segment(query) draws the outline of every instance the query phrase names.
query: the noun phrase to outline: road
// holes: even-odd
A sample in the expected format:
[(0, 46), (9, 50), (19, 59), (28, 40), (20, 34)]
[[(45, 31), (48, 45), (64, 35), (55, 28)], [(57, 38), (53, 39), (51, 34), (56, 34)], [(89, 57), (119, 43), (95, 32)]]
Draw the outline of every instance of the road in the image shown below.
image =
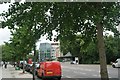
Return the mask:
[[(95, 80), (99, 78), (100, 78), (100, 74), (98, 73), (100, 73), (100, 69), (99, 65), (83, 64), (85, 65), (81, 64), (78, 64), (80, 65), (65, 63), (61, 63), (62, 69), (62, 80), (69, 80), (67, 79), (72, 80), (82, 80), (83, 78), (83, 80), (87, 79), (85, 80), (90, 79)], [(2, 77), (5, 78), (31, 78), (31, 80), (32, 80), (32, 74), (26, 72), (26, 74), (22, 75), (24, 74), (19, 74), (23, 72), (21, 71), (15, 71), (14, 67), (9, 65), (7, 69), (3, 68), (2, 69)], [(109, 65), (107, 66), (108, 68), (109, 78), (114, 79), (112, 80), (116, 80), (113, 78), (118, 78), (119, 75), (119, 80), (120, 80), (120, 68), (113, 68)], [(36, 80), (41, 80), (37, 78)], [(80, 78), (81, 79), (76, 79), (76, 78)]]
[[(100, 66), (99, 65), (83, 64), (85, 65), (81, 64), (77, 65), (75, 64), (65, 63), (61, 63), (62, 65), (63, 78), (100, 78)], [(118, 78), (118, 75), (120, 71), (119, 68), (112, 68), (111, 65), (109, 65), (107, 66), (109, 77), (110, 78)]]

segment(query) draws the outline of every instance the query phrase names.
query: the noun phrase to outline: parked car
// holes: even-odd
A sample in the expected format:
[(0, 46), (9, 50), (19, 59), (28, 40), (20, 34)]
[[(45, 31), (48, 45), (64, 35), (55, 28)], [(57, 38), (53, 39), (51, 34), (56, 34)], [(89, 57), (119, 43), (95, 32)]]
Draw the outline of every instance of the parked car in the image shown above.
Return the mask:
[(71, 61), (70, 64), (76, 64), (76, 62), (75, 61)]
[(38, 77), (43, 79), (46, 78), (58, 78), (56, 79), (61, 80), (61, 76), (62, 72), (61, 70), (61, 66), (60, 62), (56, 61), (48, 61), (44, 62), (40, 62), (40, 66), (41, 67), (37, 68), (37, 75)]
[(30, 72), (30, 69), (33, 64), (28, 64), (25, 66), (25, 70), (28, 72)]
[[(37, 62), (35, 65), (35, 74), (37, 74), (37, 70), (40, 66), (39, 62), (38, 64)], [(33, 64), (30, 68), (30, 73), (33, 73)]]
[[(19, 64), (19, 66), (22, 70), (23, 68), (23, 61), (20, 61)], [(25, 66), (27, 64), (26, 60), (25, 62)]]
[(115, 68), (120, 68), (120, 58), (118, 59), (114, 62), (112, 62), (112, 67)]

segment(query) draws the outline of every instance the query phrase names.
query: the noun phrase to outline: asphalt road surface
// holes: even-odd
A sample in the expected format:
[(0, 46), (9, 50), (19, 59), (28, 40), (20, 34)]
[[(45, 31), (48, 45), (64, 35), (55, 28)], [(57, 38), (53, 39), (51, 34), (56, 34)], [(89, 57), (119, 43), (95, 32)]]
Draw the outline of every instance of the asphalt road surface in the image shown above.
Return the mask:
[[(63, 77), (61, 78), (100, 78), (100, 65), (96, 65), (86, 64), (78, 64), (80, 65), (75, 64), (65, 63), (61, 63), (62, 67), (62, 73)], [(120, 71), (120, 68), (112, 68), (111, 65), (109, 65), (107, 66), (109, 77), (110, 78), (116, 78), (120, 77), (120, 73), (119, 75)]]

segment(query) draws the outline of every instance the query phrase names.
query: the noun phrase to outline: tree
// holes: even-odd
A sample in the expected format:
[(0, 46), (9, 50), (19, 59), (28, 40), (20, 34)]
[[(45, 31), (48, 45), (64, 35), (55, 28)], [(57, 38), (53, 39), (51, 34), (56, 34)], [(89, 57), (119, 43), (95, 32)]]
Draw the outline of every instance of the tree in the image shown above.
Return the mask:
[[(116, 36), (108, 35), (110, 36), (105, 36), (105, 40), (106, 52), (107, 59), (107, 63), (110, 64), (110, 62), (114, 62), (118, 57), (119, 59), (118, 53), (119, 55), (118, 50), (119, 47), (117, 46), (118, 44), (118, 40), (119, 40)], [(116, 46), (115, 47), (115, 45), (116, 45)]]
[[(87, 46), (91, 41), (96, 39), (97, 37), (98, 44), (99, 56), (100, 58), (101, 78), (104, 79), (108, 80), (108, 78), (106, 62), (105, 48), (103, 36), (103, 31), (106, 30), (112, 31), (116, 33), (117, 33), (116, 25), (118, 25), (119, 19), (119, 11), (120, 7), (119, 3), (102, 3), (104, 2), (96, 3), (88, 3), (84, 2), (86, 3), (25, 3), (23, 4), (15, 3), (12, 5), (7, 13), (3, 14), (4, 17), (5, 15), (6, 20), (3, 24), (3, 28), (4, 27), (8, 26), (10, 29), (15, 29), (15, 25), (22, 26), (22, 28), (24, 24), (28, 26), (34, 27), (34, 23), (38, 24), (37, 32), (36, 32), (39, 36), (36, 37), (36, 39), (40, 38), (40, 36), (45, 34), (48, 33), (48, 38), (51, 39), (52, 34), (52, 30), (55, 30), (57, 33), (58, 31), (57, 39), (64, 39), (64, 37), (70, 37), (78, 33), (79, 32), (82, 36), (83, 39)], [(50, 15), (49, 15), (45, 13), (49, 11), (50, 13)]]
[[(60, 36), (64, 36), (64, 35), (67, 30), (69, 30), (74, 34), (78, 32), (81, 32), (82, 36), (85, 37), (85, 43), (88, 42), (89, 42), (97, 36), (98, 46), (100, 60), (101, 76), (102, 79), (108, 80), (108, 76), (107, 69), (106, 60), (105, 47), (103, 37), (103, 30), (110, 30), (114, 32), (118, 32), (117, 31), (115, 27), (118, 22), (119, 16), (118, 16), (120, 9), (119, 3), (102, 3), (103, 2), (99, 3), (66, 3), (55, 3), (52, 9), (51, 8), (52, 19), (53, 27), (57, 27), (55, 29), (61, 34), (57, 36), (59, 37)], [(66, 30), (65, 26), (66, 27), (69, 28)]]
[(2, 56), (1, 54), (2, 58), (3, 61), (7, 61), (11, 60), (12, 55), (10, 53), (12, 52), (9, 51), (10, 49), (11, 48), (6, 45), (1, 45), (2, 50), (1, 48), (2, 52)]

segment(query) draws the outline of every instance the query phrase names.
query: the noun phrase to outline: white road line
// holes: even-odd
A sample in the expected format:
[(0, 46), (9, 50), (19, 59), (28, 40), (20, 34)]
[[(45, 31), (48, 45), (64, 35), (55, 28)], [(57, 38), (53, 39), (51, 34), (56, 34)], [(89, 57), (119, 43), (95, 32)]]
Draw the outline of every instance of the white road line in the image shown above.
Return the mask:
[(84, 69), (82, 70), (89, 71), (93, 71), (95, 70), (88, 69)]
[(66, 76), (68, 78), (72, 78), (70, 76)]
[(66, 69), (65, 69), (64, 71), (71, 71)]
[(87, 74), (85, 73), (80, 73), (83, 74)]
[(92, 75), (96, 77), (99, 75)]
[(88, 71), (95, 71), (90, 69), (89, 69)]
[(84, 74), (85, 76), (86, 73), (74, 71), (74, 73), (80, 74)]

